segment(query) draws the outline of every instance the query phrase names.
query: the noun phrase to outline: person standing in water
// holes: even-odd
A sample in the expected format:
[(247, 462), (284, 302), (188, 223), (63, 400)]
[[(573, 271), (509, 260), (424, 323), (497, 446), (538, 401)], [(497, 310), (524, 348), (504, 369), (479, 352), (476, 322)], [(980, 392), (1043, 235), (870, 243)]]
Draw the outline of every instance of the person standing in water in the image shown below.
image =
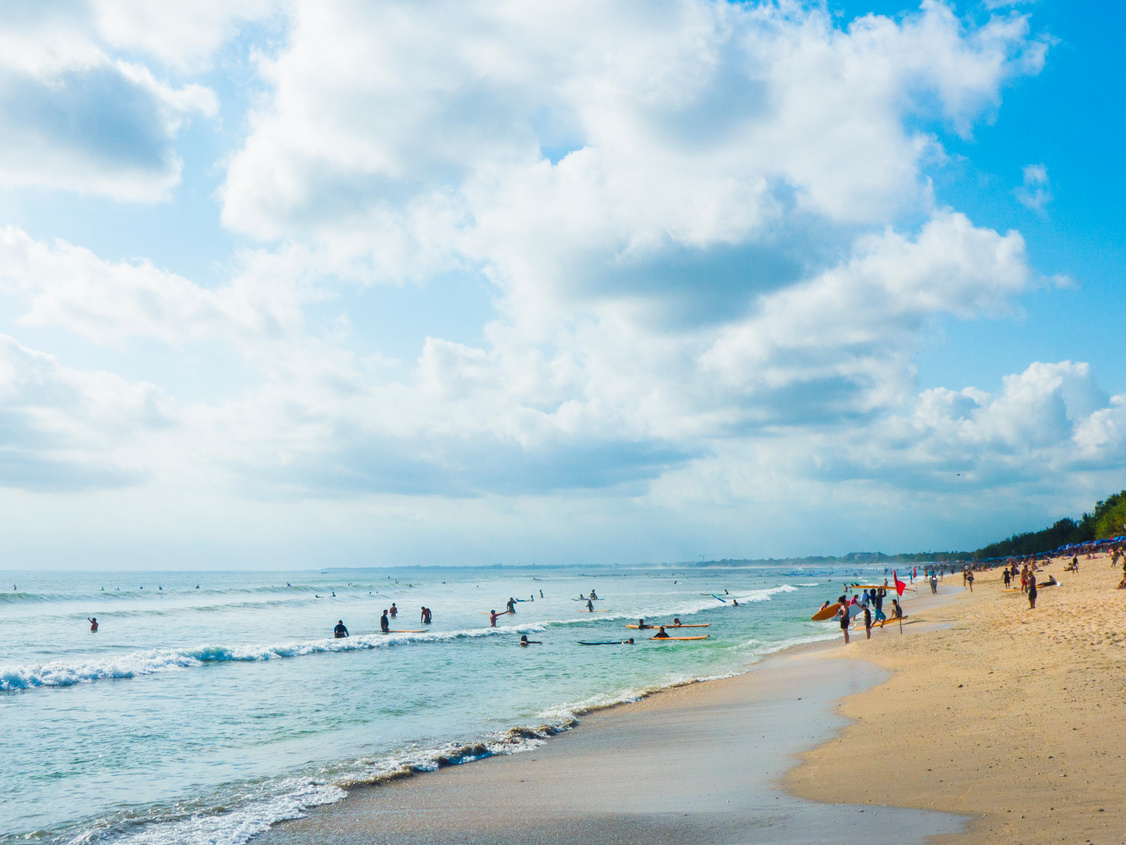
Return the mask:
[(389, 633), (390, 630), (389, 625), (388, 610), (384, 609), (380, 621), (380, 628), (383, 633)]
[(334, 638), (346, 638), (350, 635), (342, 620), (338, 620), (338, 622), (334, 629)]
[(90, 629), (91, 633), (97, 633), (99, 626), (95, 616), (94, 618), (88, 618), (88, 622), (90, 622)]
[(490, 625), (495, 628), (498, 616), (497, 612), (495, 610), (490, 610)]
[(398, 611), (396, 605), (393, 601), (389, 610), (389, 616), (392, 618), (398, 617), (397, 616)]
[(587, 610), (590, 612), (594, 612), (594, 607), (592, 601), (588, 600), (587, 600), (586, 604), (587, 606)]
[(516, 600), (513, 598), (511, 596), (506, 605), (508, 613), (515, 614), (515, 610)]

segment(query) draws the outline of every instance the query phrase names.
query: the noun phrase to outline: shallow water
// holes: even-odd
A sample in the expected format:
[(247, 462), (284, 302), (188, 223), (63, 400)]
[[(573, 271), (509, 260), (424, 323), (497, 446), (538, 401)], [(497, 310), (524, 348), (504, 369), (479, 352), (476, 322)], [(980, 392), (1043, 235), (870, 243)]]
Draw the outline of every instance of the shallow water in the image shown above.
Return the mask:
[[(835, 626), (808, 621), (824, 599), (836, 597), (845, 578), (883, 577), (883, 570), (806, 568), (612, 569), (531, 567), (475, 569), (427, 568), (271, 573), (7, 573), (15, 589), (0, 593), (0, 785), (0, 842), (227, 843), (238, 845), (273, 822), (341, 797), (350, 784), (527, 748), (572, 725), (577, 714), (677, 683), (743, 671), (766, 654), (798, 643), (839, 636)], [(640, 617), (665, 619), (712, 625), (681, 633), (711, 635), (700, 642), (656, 643), (623, 625)], [(378, 615), (394, 601), (401, 611), (391, 628), (425, 633), (379, 634)], [(487, 611), (502, 610), (509, 596), (525, 600), (490, 629)], [(578, 597), (594, 588), (600, 613), (583, 613)], [(636, 645), (583, 647), (579, 640), (619, 640), (636, 638)], [(349, 639), (331, 638), (338, 618), (350, 628)], [(418, 621), (423, 603), (435, 613), (429, 627)], [(544, 644), (521, 649), (520, 633)], [(88, 616), (97, 616), (101, 630), (90, 634)]]

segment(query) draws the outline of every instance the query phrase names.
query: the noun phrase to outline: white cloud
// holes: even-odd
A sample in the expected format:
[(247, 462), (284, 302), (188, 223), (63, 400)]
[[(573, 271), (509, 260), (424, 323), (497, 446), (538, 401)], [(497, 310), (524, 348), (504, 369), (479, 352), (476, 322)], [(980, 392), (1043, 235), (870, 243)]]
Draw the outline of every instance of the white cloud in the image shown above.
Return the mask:
[(1022, 204), (1034, 211), (1041, 212), (1053, 197), (1051, 192), (1048, 174), (1046, 166), (1042, 164), (1036, 164), (1023, 167), (1023, 185), (1015, 190), (1015, 195)]
[(160, 81), (146, 66), (114, 57), (101, 46), (88, 12), (78, 5), (65, 13), (55, 6), (21, 5), (0, 24), (0, 187), (27, 186), (97, 194), (128, 201), (166, 200), (180, 180), (181, 163), (175, 151), (175, 139), (185, 120), (196, 114), (214, 118), (219, 106), (212, 90), (194, 83), (176, 86)]

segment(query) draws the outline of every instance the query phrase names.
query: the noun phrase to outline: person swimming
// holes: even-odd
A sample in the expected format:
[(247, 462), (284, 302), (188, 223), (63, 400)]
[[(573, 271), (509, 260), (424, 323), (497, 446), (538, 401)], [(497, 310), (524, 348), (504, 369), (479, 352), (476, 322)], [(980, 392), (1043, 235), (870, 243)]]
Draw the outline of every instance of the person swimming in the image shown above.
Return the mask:
[(342, 620), (338, 620), (338, 622), (334, 629), (334, 638), (346, 638), (350, 635)]
[(521, 635), (519, 645), (524, 647), (528, 646), (532, 644), (544, 644), (540, 641), (532, 641), (528, 640), (527, 635)]
[(654, 635), (653, 639), (660, 638), (669, 638), (669, 634), (665, 630), (665, 626), (660, 626), (657, 634)]

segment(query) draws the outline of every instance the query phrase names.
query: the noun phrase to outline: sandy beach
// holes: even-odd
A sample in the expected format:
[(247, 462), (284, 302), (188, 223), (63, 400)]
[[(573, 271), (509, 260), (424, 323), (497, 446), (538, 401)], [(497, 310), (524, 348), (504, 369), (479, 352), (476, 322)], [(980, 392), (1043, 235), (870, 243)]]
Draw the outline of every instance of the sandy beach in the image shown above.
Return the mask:
[(1082, 561), (1080, 574), (1063, 573), (1062, 561), (1049, 566), (1062, 585), (1042, 590), (1035, 611), (1021, 592), (1002, 592), (999, 572), (979, 573), (973, 593), (962, 589), (960, 576), (947, 576), (936, 600), (919, 581), (920, 596), (907, 602), (908, 625), (852, 637), (852, 642), (775, 656), (741, 677), (690, 685), (584, 718), (581, 726), (528, 753), (480, 761), (353, 792), (344, 802), (281, 825), (254, 840), (259, 845), (296, 845), (313, 842), (466, 843), (507, 842), (824, 842), (830, 830), (833, 842), (1122, 842), (1126, 836), (1123, 795), (1124, 628), (1120, 608), (1126, 592), (1113, 590), (1121, 576), (1102, 558)]
[(886, 683), (844, 701), (838, 711), (853, 721), (837, 738), (804, 755), (804, 763), (784, 778), (789, 791), (817, 800), (935, 809), (974, 816), (966, 835), (939, 839), (943, 842), (998, 843), (1090, 842), (1099, 845), (1126, 842), (1126, 711), (1125, 592), (1114, 589), (1123, 574), (1109, 567), (1109, 556), (1081, 559), (1079, 574), (1065, 572), (1062, 558), (1046, 567), (1062, 584), (1040, 590), (1035, 611), (1021, 592), (1002, 592), (1000, 572), (978, 573), (973, 594), (965, 590), (956, 600), (920, 614), (926, 620), (950, 625), (921, 637), (878, 638), (824, 654), (827, 659), (859, 657), (894, 673)]

